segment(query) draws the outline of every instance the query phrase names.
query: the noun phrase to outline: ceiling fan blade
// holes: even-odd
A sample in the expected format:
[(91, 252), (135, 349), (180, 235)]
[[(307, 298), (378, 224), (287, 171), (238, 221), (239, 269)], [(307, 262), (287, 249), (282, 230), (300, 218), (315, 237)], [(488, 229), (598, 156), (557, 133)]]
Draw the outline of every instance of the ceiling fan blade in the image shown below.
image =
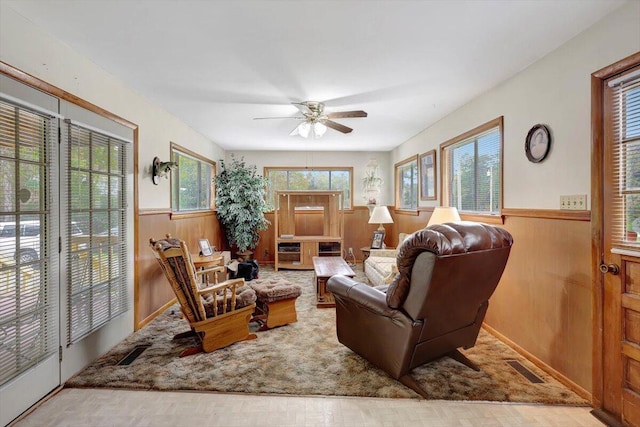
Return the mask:
[(363, 117), (367, 117), (368, 115), (365, 111), (359, 110), (355, 111), (334, 112), (326, 114), (328, 115), (326, 116), (331, 119), (336, 118), (348, 118)]
[(288, 116), (290, 117), (259, 117), (253, 118), (253, 120), (257, 120), (272, 119), (303, 119), (303, 117), (295, 117)]
[(305, 115), (312, 114), (312, 110), (304, 103), (291, 103), (295, 106)]
[(348, 133), (352, 132), (353, 129), (338, 123), (330, 120), (323, 121), (323, 123), (328, 127), (343, 133)]

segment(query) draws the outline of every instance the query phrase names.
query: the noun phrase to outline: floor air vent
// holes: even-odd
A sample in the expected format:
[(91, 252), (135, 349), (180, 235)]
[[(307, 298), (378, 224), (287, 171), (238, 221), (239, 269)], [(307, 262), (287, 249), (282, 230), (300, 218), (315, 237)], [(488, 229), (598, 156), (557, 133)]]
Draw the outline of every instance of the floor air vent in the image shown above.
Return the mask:
[(129, 365), (137, 358), (148, 348), (152, 345), (148, 344), (150, 345), (144, 344), (146, 345), (141, 345), (137, 346), (121, 360), (116, 364), (118, 365)]
[(507, 360), (506, 363), (508, 364), (532, 383), (544, 383), (544, 381), (516, 360)]

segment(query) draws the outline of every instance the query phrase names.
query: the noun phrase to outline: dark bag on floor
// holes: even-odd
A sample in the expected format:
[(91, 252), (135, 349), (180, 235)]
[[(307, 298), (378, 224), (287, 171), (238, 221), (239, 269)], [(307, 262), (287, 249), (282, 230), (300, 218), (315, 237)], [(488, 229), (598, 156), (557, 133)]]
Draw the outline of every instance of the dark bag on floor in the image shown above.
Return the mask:
[(238, 264), (238, 269), (236, 277), (245, 279), (245, 281), (250, 281), (258, 278), (259, 274), (259, 266), (257, 260), (248, 260), (242, 262)]

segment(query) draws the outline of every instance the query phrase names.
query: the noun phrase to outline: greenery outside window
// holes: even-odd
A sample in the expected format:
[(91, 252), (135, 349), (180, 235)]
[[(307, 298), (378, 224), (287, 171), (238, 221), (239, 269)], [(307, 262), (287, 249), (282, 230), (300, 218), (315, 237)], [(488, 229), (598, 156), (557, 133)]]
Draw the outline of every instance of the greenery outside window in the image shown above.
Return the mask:
[(212, 178), (216, 175), (215, 162), (188, 150), (172, 142), (171, 147), (171, 161), (178, 163), (178, 168), (171, 172), (172, 212), (187, 212), (214, 209), (214, 188)]
[(309, 168), (303, 167), (296, 168), (292, 167), (286, 168), (264, 167), (264, 176), (268, 179), (270, 184), (267, 193), (267, 200), (269, 205), (275, 207), (275, 201), (274, 196), (276, 191), (290, 190), (301, 191), (315, 190), (322, 191), (343, 191), (344, 196), (343, 205), (343, 209), (351, 209), (353, 205), (352, 200), (352, 186), (353, 168), (342, 168), (320, 167)]
[(503, 117), (499, 117), (440, 145), (442, 163), (443, 205), (456, 207), (462, 213), (489, 215), (500, 215), (502, 201)]
[(395, 164), (395, 205), (396, 209), (405, 210), (417, 210), (418, 206), (418, 184), (419, 180), (418, 173), (418, 156), (415, 155)]

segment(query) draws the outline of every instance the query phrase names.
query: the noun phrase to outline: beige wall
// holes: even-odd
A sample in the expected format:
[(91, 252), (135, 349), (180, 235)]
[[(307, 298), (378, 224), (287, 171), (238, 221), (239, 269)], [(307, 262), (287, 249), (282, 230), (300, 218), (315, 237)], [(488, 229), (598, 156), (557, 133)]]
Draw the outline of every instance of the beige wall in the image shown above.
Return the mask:
[[(378, 158), (385, 182), (380, 203), (391, 204), (393, 200), (393, 164), (409, 156), (437, 148), (440, 143), (498, 116), (504, 115), (504, 208), (558, 209), (560, 194), (590, 194), (590, 73), (640, 50), (640, 1), (631, 1), (609, 16), (501, 85), (475, 99), (406, 142), (398, 141), (399, 147), (389, 153), (265, 152), (237, 152), (260, 169), (264, 166), (320, 166), (335, 165), (354, 166), (354, 204), (363, 204), (359, 182), (369, 157)], [(125, 118), (139, 125), (139, 205), (141, 209), (167, 209), (170, 205), (170, 193), (167, 181), (155, 187), (150, 180), (149, 167), (154, 155), (167, 160), (171, 141), (214, 160), (230, 157), (221, 148), (120, 82), (114, 77), (46, 34), (0, 1), (0, 60)], [(572, 258), (570, 267), (558, 277), (555, 270), (541, 269), (524, 255), (533, 248), (525, 247), (533, 241), (557, 238), (556, 227), (545, 226), (543, 237), (521, 234), (532, 225), (525, 220), (506, 224), (515, 234), (517, 270), (508, 270), (508, 283), (502, 283), (488, 316), (493, 325), (516, 343), (585, 389), (590, 389), (590, 336), (583, 331), (591, 326), (591, 312), (587, 301), (592, 279), (583, 274), (590, 266), (587, 238), (576, 239), (578, 259)], [(536, 123), (544, 123), (550, 126), (553, 136), (551, 154), (542, 164), (533, 164), (527, 161), (524, 152), (524, 138), (529, 128)], [(586, 233), (588, 227), (567, 224), (557, 226), (572, 233)], [(518, 331), (536, 328), (536, 322), (544, 322), (539, 335), (520, 336)], [(558, 251), (557, 255), (574, 249), (565, 242), (560, 247), (549, 244), (545, 249)], [(520, 300), (518, 314), (508, 308), (515, 297)], [(577, 367), (568, 362), (573, 358), (587, 358)], [(425, 206), (433, 206), (438, 202), (420, 202)]]
[[(560, 195), (587, 194), (590, 204), (590, 75), (595, 71), (640, 50), (640, 1), (631, 1), (514, 77), (475, 99), (396, 148), (392, 155), (392, 161), (396, 162), (413, 154), (425, 152), (452, 138), (499, 116), (504, 116), (504, 207), (515, 208), (559, 209)], [(525, 138), (529, 129), (537, 123), (547, 124), (551, 129), (553, 141), (549, 156), (540, 164), (528, 162), (524, 150)], [(434, 205), (438, 202), (423, 202), (424, 205)]]
[(243, 157), (248, 164), (255, 164), (261, 174), (265, 166), (276, 167), (284, 166), (295, 167), (305, 166), (310, 167), (342, 166), (354, 168), (353, 191), (353, 200), (354, 206), (362, 206), (367, 204), (363, 194), (362, 180), (366, 170), (366, 166), (370, 159), (374, 159), (378, 162), (380, 174), (383, 180), (381, 188), (381, 197), (377, 204), (386, 205), (393, 205), (393, 167), (390, 161), (390, 152), (312, 152), (296, 151), (276, 152), (254, 151), (229, 151), (226, 160), (228, 161), (233, 153), (238, 158)]
[[(591, 73), (640, 50), (640, 2), (632, 1), (504, 83), (474, 100), (396, 148), (392, 154), (392, 162), (438, 147), (443, 142), (497, 117), (504, 116), (504, 207), (511, 209), (558, 210), (560, 195), (587, 194), (590, 205), (591, 163)], [(514, 236), (514, 245), (506, 271), (491, 301), (486, 321), (497, 332), (587, 395), (591, 392), (592, 343), (591, 296), (593, 287), (590, 222), (537, 218), (534, 210), (528, 217), (507, 217), (504, 225)], [(524, 142), (528, 130), (538, 122), (550, 126), (553, 140), (549, 157), (540, 164), (529, 163), (524, 152)], [(422, 202), (427, 207), (439, 202)]]
[(169, 181), (161, 181), (160, 185), (153, 185), (151, 178), (151, 162), (156, 155), (166, 162), (170, 155), (170, 142), (176, 143), (213, 160), (224, 158), (224, 150), (164, 110), (149, 101), (107, 72), (31, 23), (0, 1), (0, 60), (139, 125), (139, 208), (144, 209), (170, 208)]

